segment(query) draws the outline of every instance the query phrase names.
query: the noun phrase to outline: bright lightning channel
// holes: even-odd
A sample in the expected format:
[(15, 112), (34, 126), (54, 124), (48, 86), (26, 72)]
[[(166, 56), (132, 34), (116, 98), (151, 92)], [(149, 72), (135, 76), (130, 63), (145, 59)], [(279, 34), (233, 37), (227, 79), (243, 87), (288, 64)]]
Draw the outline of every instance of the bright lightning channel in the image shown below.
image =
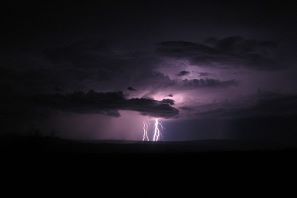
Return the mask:
[(155, 119), (154, 130), (153, 141), (159, 141), (161, 133), (160, 128), (160, 126), (163, 130), (163, 127), (161, 121), (159, 119)]
[(152, 140), (150, 140), (149, 135), (149, 122), (144, 121), (143, 124), (143, 136), (142, 141), (155, 141), (155, 142), (160, 140), (161, 133), (161, 129), (163, 129), (163, 126), (161, 121), (157, 118), (154, 121), (153, 136)]

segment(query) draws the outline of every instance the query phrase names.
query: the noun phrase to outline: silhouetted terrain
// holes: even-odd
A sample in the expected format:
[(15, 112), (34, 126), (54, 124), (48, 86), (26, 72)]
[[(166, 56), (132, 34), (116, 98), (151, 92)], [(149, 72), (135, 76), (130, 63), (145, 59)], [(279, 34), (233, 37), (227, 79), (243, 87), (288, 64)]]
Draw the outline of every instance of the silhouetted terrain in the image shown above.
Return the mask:
[(0, 139), (1, 151), (5, 153), (18, 154), (72, 154), (76, 155), (85, 154), (182, 154), (205, 153), (237, 152), (269, 152), (296, 151), (297, 145), (293, 143), (267, 142), (259, 141), (255, 142), (249, 141), (221, 140), (204, 140), (198, 141), (176, 142), (148, 142), (126, 141), (87, 141), (69, 140), (51, 137), (31, 136), (5, 136)]

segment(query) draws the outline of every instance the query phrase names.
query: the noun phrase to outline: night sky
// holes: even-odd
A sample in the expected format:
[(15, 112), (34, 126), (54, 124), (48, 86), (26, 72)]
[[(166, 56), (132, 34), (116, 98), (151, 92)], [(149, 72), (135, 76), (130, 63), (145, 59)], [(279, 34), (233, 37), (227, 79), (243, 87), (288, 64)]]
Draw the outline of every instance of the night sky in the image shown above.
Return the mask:
[(219, 139), (280, 141), (293, 141), (297, 139), (297, 8), (293, 1), (211, 1), (200, 1), (149, 1), (143, 2), (126, 1), (120, 2), (104, 1), (94, 4), (79, 4), (68, 2), (31, 4), (27, 2), (19, 3), (11, 3), (1, 6), (0, 67), (1, 102), (0, 107), (1, 124), (0, 134), (14, 134), (31, 135), (37, 132), (44, 136), (51, 135), (63, 138), (101, 140), (142, 140), (143, 122), (149, 122), (152, 126), (157, 117), (163, 125), (161, 140), (168, 141)]

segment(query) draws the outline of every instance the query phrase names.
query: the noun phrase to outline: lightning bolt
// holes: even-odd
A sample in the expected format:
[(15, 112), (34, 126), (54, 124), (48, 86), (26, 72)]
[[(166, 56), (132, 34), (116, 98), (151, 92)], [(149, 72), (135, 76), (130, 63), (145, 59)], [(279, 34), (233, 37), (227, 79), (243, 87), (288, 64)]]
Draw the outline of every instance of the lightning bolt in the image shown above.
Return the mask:
[(161, 129), (164, 129), (161, 121), (157, 118), (154, 121), (153, 136), (152, 140), (150, 140), (149, 136), (148, 132), (149, 134), (149, 121), (144, 121), (143, 124), (143, 134), (142, 141), (151, 141), (155, 141), (155, 142), (160, 140), (161, 133)]
[(163, 130), (163, 127), (161, 121), (157, 118), (155, 119), (154, 130), (153, 141), (159, 141), (160, 135), (161, 135), (160, 126)]
[(148, 132), (148, 125), (150, 124), (144, 121), (143, 124), (143, 139), (141, 140), (145, 141), (149, 141)]

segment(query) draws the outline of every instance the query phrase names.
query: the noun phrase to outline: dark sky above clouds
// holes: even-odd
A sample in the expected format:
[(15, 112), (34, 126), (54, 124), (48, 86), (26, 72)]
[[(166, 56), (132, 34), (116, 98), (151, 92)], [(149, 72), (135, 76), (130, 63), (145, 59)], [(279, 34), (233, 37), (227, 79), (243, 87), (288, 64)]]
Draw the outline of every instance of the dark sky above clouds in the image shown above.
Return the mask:
[(162, 140), (237, 139), (251, 139), (284, 140), (297, 138), (295, 122), (297, 117), (297, 25), (297, 8), (293, 1), (212, 1), (128, 1), (122, 2), (102, 1), (95, 3), (79, 3), (70, 2), (8, 3), (1, 8), (0, 67), (0, 81), (2, 93), (1, 118), (5, 123), (0, 133), (19, 133), (30, 134), (35, 128), (48, 135), (53, 131), (60, 137), (87, 139), (104, 139), (141, 140), (143, 121), (161, 119), (164, 126)]

